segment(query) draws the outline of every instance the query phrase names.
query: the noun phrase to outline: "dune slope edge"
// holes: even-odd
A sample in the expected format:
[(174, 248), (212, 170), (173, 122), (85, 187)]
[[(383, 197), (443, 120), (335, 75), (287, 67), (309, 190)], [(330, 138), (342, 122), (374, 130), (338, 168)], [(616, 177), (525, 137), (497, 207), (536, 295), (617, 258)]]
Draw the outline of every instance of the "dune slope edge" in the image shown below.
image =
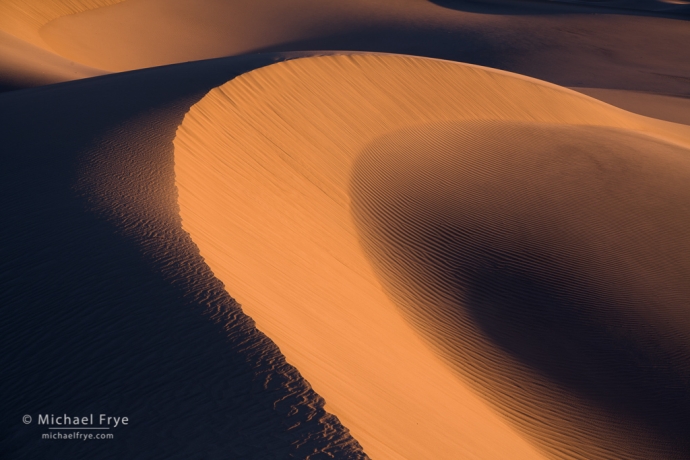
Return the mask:
[[(287, 363), (274, 343), (259, 331), (215, 278), (180, 223), (173, 169), (173, 137), (187, 110), (209, 90), (242, 73), (287, 57), (278, 54), (190, 63), (1, 94), (0, 136), (3, 140), (3, 163), (0, 169), (0, 250), (3, 269), (0, 273), (0, 367), (3, 371), (0, 388), (0, 457), (42, 459), (204, 458), (319, 459), (365, 459), (365, 454), (296, 369)], [(113, 442), (41, 441), (45, 425), (16, 423), (21, 414), (83, 415), (104, 413), (130, 417), (131, 425), (117, 429)]]
[[(375, 238), (367, 225), (382, 227), (376, 216), (412, 237), (396, 207), (389, 221), (375, 213), (361, 221), (363, 206), (354, 209), (351, 193), (353, 166), (369, 144), (390, 133), (431, 123), (491, 120), (529, 125), (528, 130), (557, 126), (581, 126), (588, 145), (618, 144), (614, 133), (636, 131), (636, 136), (655, 136), (664, 147), (659, 155), (686, 150), (690, 136), (687, 127), (642, 118), (563, 88), (505, 72), (435, 60), (387, 55), (353, 55), (302, 59), (278, 64), (246, 74), (216, 89), (191, 108), (175, 138), (175, 169), (183, 227), (190, 233), (206, 261), (264, 333), (276, 341), (290, 363), (297, 367), (373, 458), (506, 458), (536, 458), (535, 448), (553, 457), (605, 458), (619, 454), (641, 459), (652, 454), (673, 457), (683, 446), (660, 441), (658, 428), (641, 411), (631, 423), (616, 409), (600, 404), (589, 386), (583, 390), (522, 349), (511, 353), (503, 335), (516, 332), (482, 328), (481, 318), (460, 316), (444, 330), (435, 319), (438, 295), (462, 312), (465, 305), (425, 280), (417, 282), (414, 268), (382, 264), (383, 255), (400, 240)], [(416, 160), (434, 152), (434, 143), (443, 143), (433, 130), (421, 130), (416, 149), (399, 153)], [(673, 334), (662, 335), (661, 342), (675, 351), (687, 349), (687, 330), (678, 322)], [(654, 317), (657, 324), (687, 319), (684, 312), (669, 307)], [(458, 323), (477, 334), (465, 344), (450, 340), (460, 331)], [(673, 372), (685, 372), (685, 353), (673, 359)], [(488, 197), (477, 218), (490, 214), (497, 204)], [(378, 198), (359, 195), (359, 202), (375, 210)], [(636, 319), (645, 312), (603, 311), (602, 316), (623, 314)], [(444, 241), (425, 248), (432, 254), (445, 252)], [(577, 323), (581, 334), (600, 320)], [(531, 386), (519, 390), (508, 387), (512, 377), (516, 386), (528, 381)], [(462, 263), (465, 253), (461, 250), (448, 256)], [(515, 217), (520, 225), (528, 225), (530, 216)], [(587, 126), (609, 129), (592, 135)], [(601, 329), (608, 334), (611, 322), (601, 321)], [(595, 370), (586, 359), (580, 363), (584, 370)], [(407, 185), (389, 193), (405, 195)], [(444, 264), (427, 254), (432, 266)], [(403, 296), (396, 285), (409, 284)], [(473, 145), (481, 148), (481, 135)], [(412, 251), (403, 244), (398, 251)], [(534, 391), (543, 386), (542, 397)]]

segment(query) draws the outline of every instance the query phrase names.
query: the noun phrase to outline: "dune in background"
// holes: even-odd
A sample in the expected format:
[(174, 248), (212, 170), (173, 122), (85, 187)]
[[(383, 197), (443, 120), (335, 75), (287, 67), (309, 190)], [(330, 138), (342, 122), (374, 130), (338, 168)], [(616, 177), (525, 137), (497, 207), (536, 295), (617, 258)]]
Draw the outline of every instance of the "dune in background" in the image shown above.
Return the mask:
[(682, 458), (688, 455), (689, 345), (687, 232), (683, 232), (690, 199), (684, 185), (690, 175), (690, 128), (635, 115), (555, 85), (499, 71), (442, 61), (387, 55), (354, 55), (308, 58), (280, 63), (245, 74), (210, 92), (188, 112), (175, 138), (175, 171), (183, 229), (188, 231), (214, 273), (315, 389), (372, 458)]
[(666, 17), (641, 17), (590, 3), (588, 7), (551, 2), (447, 2), (442, 6), (426, 0), (361, 0), (324, 2), (309, 0), (128, 0), (115, 4), (57, 17), (40, 27), (40, 38), (61, 56), (91, 67), (112, 71), (121, 71), (188, 61), (267, 51), (334, 50), (387, 52), (447, 59), (488, 66), (531, 76), (566, 86), (608, 88), (687, 95), (687, 79), (690, 75), (690, 49), (679, 45), (690, 41), (690, 31), (685, 20)]
[[(10, 0), (0, 3), (0, 31), (17, 39), (0, 46), (0, 89), (9, 90), (87, 77), (112, 71), (124, 71), (190, 61), (263, 52), (337, 50), (399, 53), (453, 60), (497, 68), (538, 78), (564, 86), (631, 91), (662, 95), (688, 97), (687, 82), (690, 77), (690, 48), (677, 45), (690, 42), (690, 29), (687, 25), (686, 5), (653, 1), (571, 2), (380, 0), (319, 2), (312, 0), (131, 0), (85, 0), (25, 2)], [(637, 98), (634, 111), (645, 115), (678, 121), (674, 102)], [(598, 91), (596, 97), (627, 109), (627, 99), (609, 91)], [(644, 13), (649, 17), (641, 17), (641, 10), (660, 10)]]
[(663, 120), (690, 125), (690, 97), (675, 97), (667, 95), (611, 89), (591, 88), (571, 88), (574, 90), (629, 111), (651, 117)]
[(21, 40), (0, 30), (0, 92), (61, 82), (91, 77), (107, 73), (68, 60), (48, 51)]
[(115, 4), (125, 0), (41, 0), (29, 3), (21, 0), (4, 0), (0, 5), (0, 29), (36, 46), (45, 47), (45, 43), (40, 34), (41, 28), (50, 22), (61, 17), (75, 14)]
[(107, 72), (64, 57), (55, 53), (41, 36), (41, 29), (50, 22), (60, 17), (74, 14), (114, 4), (122, 0), (44, 0), (28, 2), (20, 0), (3, 0), (0, 4), (0, 91), (31, 87), (101, 75)]

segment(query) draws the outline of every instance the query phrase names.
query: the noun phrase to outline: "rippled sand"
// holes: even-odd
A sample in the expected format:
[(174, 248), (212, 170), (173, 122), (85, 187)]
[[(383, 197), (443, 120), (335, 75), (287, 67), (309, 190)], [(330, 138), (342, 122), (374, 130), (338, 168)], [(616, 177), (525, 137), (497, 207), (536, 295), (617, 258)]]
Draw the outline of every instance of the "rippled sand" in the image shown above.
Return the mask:
[[(373, 0), (318, 2), (311, 0), (43, 0), (32, 2), (0, 0), (0, 216), (0, 338), (2, 458), (462, 459), (549, 458), (610, 459), (687, 458), (690, 453), (690, 258), (690, 124), (690, 57), (687, 1), (627, 0), (572, 2)], [(45, 427), (21, 422), (23, 415), (105, 413), (131, 419), (109, 442), (41, 441)]]

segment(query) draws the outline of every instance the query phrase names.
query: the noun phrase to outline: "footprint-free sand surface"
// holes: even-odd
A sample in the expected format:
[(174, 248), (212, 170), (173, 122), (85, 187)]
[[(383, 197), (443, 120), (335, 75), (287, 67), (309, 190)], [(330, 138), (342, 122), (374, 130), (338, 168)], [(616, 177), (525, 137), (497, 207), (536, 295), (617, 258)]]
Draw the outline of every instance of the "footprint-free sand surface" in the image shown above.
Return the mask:
[[(248, 73), (209, 93), (186, 116), (175, 139), (175, 165), (182, 222), (214, 273), (327, 401), (327, 408), (339, 417), (373, 458), (485, 458), (534, 456), (514, 435), (519, 432), (549, 454), (584, 458), (681, 456), (688, 446), (681, 426), (687, 426), (688, 399), (675, 392), (688, 375), (687, 358), (687, 261), (674, 256), (686, 252), (690, 127), (648, 120), (553, 85), (487, 69), (440, 61), (377, 55), (301, 58)], [(490, 408), (506, 417), (501, 424)]]
[[(681, 459), (690, 457), (690, 188), (690, 62), (688, 4), (647, 0), (580, 2), (373, 0), (318, 2), (311, 0), (85, 0), (0, 1), (0, 342), (0, 458), (460, 459)], [(107, 414), (130, 418), (109, 442), (41, 440), (46, 426), (21, 423), (24, 414)]]

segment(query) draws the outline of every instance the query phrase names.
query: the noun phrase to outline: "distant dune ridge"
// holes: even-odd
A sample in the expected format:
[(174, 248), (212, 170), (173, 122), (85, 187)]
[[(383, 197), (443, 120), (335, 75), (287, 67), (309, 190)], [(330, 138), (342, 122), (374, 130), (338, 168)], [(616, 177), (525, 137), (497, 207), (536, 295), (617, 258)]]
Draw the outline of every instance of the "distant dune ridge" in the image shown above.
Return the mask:
[[(690, 48), (677, 45), (690, 42), (690, 31), (682, 15), (647, 13), (648, 18), (618, 2), (562, 2), (492, 1), (488, 2), (407, 0), (364, 0), (323, 2), (311, 0), (137, 0), (44, 0), (29, 2), (7, 0), (0, 3), (0, 30), (72, 62), (102, 72), (119, 71), (248, 53), (274, 51), (349, 50), (400, 53), (461, 61), (521, 73), (565, 86), (640, 91), (676, 96), (688, 96), (687, 80), (690, 76)], [(636, 3), (674, 9), (685, 6), (644, 0)], [(36, 76), (25, 80), (25, 87), (37, 85)], [(0, 53), (0, 84), (5, 77)], [(88, 73), (72, 73), (69, 78), (84, 78)], [(63, 81), (66, 75), (55, 75), (51, 81)], [(8, 77), (16, 89), (17, 76)]]
[[(685, 434), (690, 426), (689, 345), (687, 231), (690, 128), (640, 117), (553, 85), (489, 69), (426, 59), (380, 55), (352, 55), (309, 58), (281, 63), (245, 74), (208, 94), (189, 111), (175, 138), (175, 168), (182, 222), (215, 274), (321, 395), (373, 458), (533, 458), (539, 456), (512, 433), (520, 433), (548, 458), (684, 458), (690, 451)], [(494, 418), (493, 409), (504, 416), (505, 423)]]

